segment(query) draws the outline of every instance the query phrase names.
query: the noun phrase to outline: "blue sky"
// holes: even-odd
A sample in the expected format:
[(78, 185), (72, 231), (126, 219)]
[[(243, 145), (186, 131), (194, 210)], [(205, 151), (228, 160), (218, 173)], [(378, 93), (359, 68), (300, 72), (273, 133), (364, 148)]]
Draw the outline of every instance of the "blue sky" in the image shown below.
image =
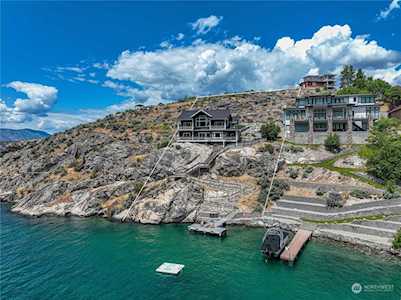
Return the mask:
[(188, 95), (218, 93), (253, 89), (268, 90), (294, 86), (303, 75), (321, 72), (339, 72), (342, 64), (350, 63), (363, 68), (374, 77), (382, 78), (394, 84), (401, 84), (400, 0), (387, 1), (349, 2), (336, 1), (284, 2), (61, 2), (1, 2), (1, 75), (0, 126), (11, 128), (30, 128), (56, 132), (141, 103), (148, 105), (171, 101)]

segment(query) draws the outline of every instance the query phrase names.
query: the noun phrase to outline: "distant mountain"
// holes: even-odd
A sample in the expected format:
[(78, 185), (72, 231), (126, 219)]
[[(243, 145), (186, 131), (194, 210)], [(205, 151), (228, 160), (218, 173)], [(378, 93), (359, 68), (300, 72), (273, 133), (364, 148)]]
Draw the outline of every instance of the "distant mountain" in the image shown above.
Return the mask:
[(15, 141), (26, 140), (42, 138), (49, 136), (47, 132), (29, 129), (0, 129), (0, 142), (6, 142)]

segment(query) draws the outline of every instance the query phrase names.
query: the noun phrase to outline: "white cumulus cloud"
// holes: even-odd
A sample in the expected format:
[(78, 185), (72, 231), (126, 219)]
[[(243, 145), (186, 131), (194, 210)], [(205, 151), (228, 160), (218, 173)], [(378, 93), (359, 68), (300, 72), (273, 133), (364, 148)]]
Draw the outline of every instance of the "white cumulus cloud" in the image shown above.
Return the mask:
[(58, 90), (54, 87), (44, 85), (36, 83), (32, 83), (17, 81), (13, 81), (4, 86), (12, 88), (18, 92), (25, 93), (27, 97), (25, 98), (17, 98), (11, 107), (7, 106), (4, 101), (0, 101), (0, 111), (2, 122), (12, 122), (19, 123), (28, 121), (32, 119), (33, 115), (38, 115), (45, 116), (51, 109), (56, 102)]
[[(109, 87), (115, 89), (120, 95), (124, 95), (138, 102), (157, 102), (161, 100), (171, 100), (190, 95), (201, 95), (254, 89), (259, 90), (278, 89), (293, 86), (304, 76), (311, 73), (339, 72), (343, 64), (351, 64), (358, 68), (363, 68), (373, 76), (387, 79), (392, 83), (401, 83), (400, 77), (401, 53), (384, 48), (366, 35), (352, 36), (352, 31), (349, 25), (323, 26), (309, 38), (298, 40), (288, 37), (283, 37), (277, 40), (275, 46), (271, 49), (265, 48), (253, 42), (236, 37), (224, 41), (213, 43), (205, 41), (186, 46), (174, 47), (152, 51), (124, 51), (107, 72), (107, 76), (113, 80)], [(123, 85), (119, 84), (119, 80), (125, 81)], [(131, 82), (131, 87), (126, 81)]]
[(204, 18), (200, 18), (191, 24), (193, 30), (194, 30), (199, 34), (203, 34), (201, 35), (208, 33), (210, 30), (219, 25), (223, 18), (222, 16), (218, 17), (214, 15)]
[(32, 83), (17, 81), (13, 81), (6, 85), (6, 86), (15, 90), (26, 94), (27, 98), (17, 98), (14, 103), (14, 110), (17, 112), (32, 114), (44, 114), (50, 110), (56, 102), (58, 90), (54, 87), (44, 85), (36, 83)]

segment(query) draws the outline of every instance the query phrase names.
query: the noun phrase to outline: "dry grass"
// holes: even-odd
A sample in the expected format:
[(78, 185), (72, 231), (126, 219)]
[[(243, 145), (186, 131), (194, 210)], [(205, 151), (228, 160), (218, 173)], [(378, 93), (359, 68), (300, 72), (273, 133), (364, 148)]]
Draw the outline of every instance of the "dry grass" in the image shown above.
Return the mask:
[(18, 198), (22, 198), (31, 193), (32, 191), (31, 189), (22, 187), (18, 187), (16, 190), (16, 194)]
[(65, 153), (66, 145), (64, 144), (60, 144), (62, 145), (59, 145), (55, 148), (53, 149), (53, 153), (59, 156), (63, 155)]
[(90, 174), (86, 173), (81, 173), (74, 170), (74, 168), (67, 168), (66, 171), (68, 173), (64, 176), (60, 177), (61, 180), (68, 181), (75, 181), (88, 179), (90, 176)]
[(104, 128), (100, 127), (96, 127), (98, 128), (94, 128), (93, 130), (96, 134), (97, 133), (108, 135), (112, 135), (112, 131), (109, 129)]
[(128, 160), (136, 163), (140, 163), (145, 159), (147, 155), (143, 154), (139, 154), (141, 155), (132, 155), (128, 157)]
[(290, 185), (290, 190), (285, 192), (285, 195), (294, 196), (312, 197), (316, 197), (315, 189), (303, 188), (297, 187)]
[(259, 205), (258, 198), (261, 190), (260, 186), (256, 186), (254, 191), (251, 193), (240, 198), (238, 202), (238, 207), (242, 213), (243, 212), (250, 213), (254, 211)]
[(236, 177), (232, 177), (218, 176), (218, 179), (228, 183), (244, 184), (251, 185), (257, 185), (257, 181), (258, 182), (256, 178), (248, 175), (246, 174), (244, 174), (244, 175)]
[(64, 194), (58, 197), (52, 202), (50, 206), (53, 205), (61, 204), (64, 203), (68, 203), (72, 201), (72, 198), (70, 193), (69, 192), (65, 192)]
[(102, 208), (110, 209), (110, 208), (114, 207), (119, 208), (123, 208), (123, 203), (129, 199), (130, 193), (129, 193), (114, 197), (113, 197), (107, 200), (103, 203), (102, 204)]
[(261, 188), (258, 184), (257, 178), (245, 174), (237, 177), (229, 177), (219, 176), (218, 179), (228, 183), (233, 183), (248, 186), (251, 190), (251, 192), (245, 195), (239, 199), (237, 204), (240, 211), (248, 213), (253, 212), (258, 206), (258, 199), (261, 189)]

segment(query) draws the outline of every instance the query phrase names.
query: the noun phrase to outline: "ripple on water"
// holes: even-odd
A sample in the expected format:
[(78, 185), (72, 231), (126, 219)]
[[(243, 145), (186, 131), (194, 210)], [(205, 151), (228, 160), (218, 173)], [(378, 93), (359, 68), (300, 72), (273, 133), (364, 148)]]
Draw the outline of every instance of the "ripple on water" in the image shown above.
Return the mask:
[[(385, 261), (379, 257), (364, 255), (349, 249), (330, 244), (311, 241), (293, 268), (281, 262), (265, 263), (258, 249), (263, 230), (238, 227), (230, 228), (228, 237), (222, 240), (206, 236), (187, 233), (185, 225), (163, 225), (159, 226), (112, 223), (102, 219), (60, 218), (56, 217), (28, 218), (12, 214), (2, 204), (1, 211), (1, 299), (219, 299), (299, 299), (397, 299), (401, 298), (401, 265), (399, 261)], [(394, 291), (390, 293), (370, 293), (352, 294), (350, 287), (355, 281), (364, 284), (394, 284)], [(174, 262), (186, 264), (184, 271), (179, 277), (162, 276), (154, 271), (162, 262)]]

